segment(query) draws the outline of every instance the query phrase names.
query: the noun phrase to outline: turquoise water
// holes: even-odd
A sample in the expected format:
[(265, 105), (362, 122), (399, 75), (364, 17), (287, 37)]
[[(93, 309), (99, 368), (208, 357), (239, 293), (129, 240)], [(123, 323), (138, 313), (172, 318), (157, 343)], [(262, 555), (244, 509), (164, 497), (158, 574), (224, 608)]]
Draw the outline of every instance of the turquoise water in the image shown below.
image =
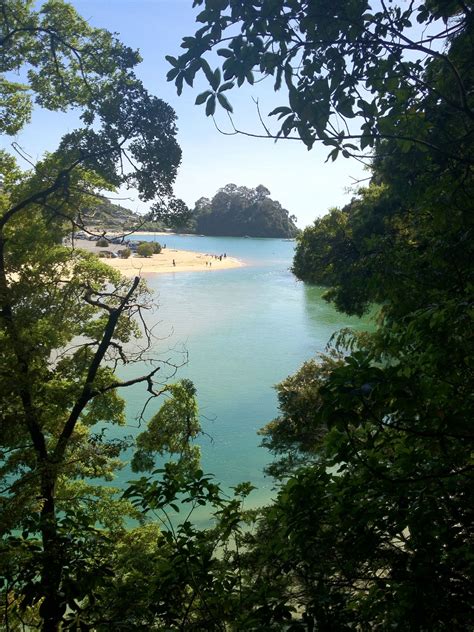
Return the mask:
[[(367, 328), (366, 322), (339, 314), (321, 298), (322, 289), (308, 286), (298, 281), (289, 270), (294, 250), (294, 242), (273, 239), (218, 238), (191, 236), (169, 235), (156, 238), (171, 247), (237, 257), (246, 263), (244, 268), (148, 275), (147, 282), (154, 291), (159, 307), (149, 320), (158, 324), (155, 333), (161, 338), (156, 348), (162, 358), (181, 364), (187, 354), (187, 364), (179, 369), (174, 379), (191, 378), (196, 386), (203, 430), (207, 433), (200, 439), (204, 472), (212, 472), (225, 488), (243, 481), (250, 481), (259, 489), (252, 495), (252, 502), (256, 505), (269, 500), (272, 494), (273, 480), (265, 477), (262, 470), (271, 457), (265, 449), (259, 447), (258, 429), (277, 415), (277, 398), (273, 386), (295, 370), (305, 361), (324, 349), (331, 335), (340, 328), (350, 325), (359, 328)], [(141, 408), (146, 395), (144, 386), (126, 390), (130, 427), (123, 429), (123, 435), (135, 432), (133, 419)], [(119, 479), (130, 480), (130, 471), (124, 469)], [(126, 376), (140, 373), (136, 367)]]

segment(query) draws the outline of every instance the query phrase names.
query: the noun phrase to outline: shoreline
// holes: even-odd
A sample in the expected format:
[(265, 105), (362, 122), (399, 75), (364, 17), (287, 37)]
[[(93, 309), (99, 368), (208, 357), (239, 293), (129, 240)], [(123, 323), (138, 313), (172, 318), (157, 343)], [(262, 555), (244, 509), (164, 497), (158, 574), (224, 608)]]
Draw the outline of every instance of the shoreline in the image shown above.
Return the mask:
[(122, 237), (124, 234), (128, 240), (135, 241), (134, 236), (169, 236), (192, 237), (217, 238), (246, 239), (256, 239), (260, 240), (267, 239), (272, 239), (284, 241), (296, 241), (296, 237), (260, 237), (243, 235), (239, 236), (231, 235), (208, 235), (197, 233), (187, 233), (164, 231), (133, 231), (133, 233), (106, 231), (105, 234), (107, 238)]
[(222, 259), (213, 255), (169, 248), (164, 248), (160, 254), (156, 254), (149, 257), (144, 257), (132, 256), (127, 259), (115, 258), (101, 258), (102, 261), (118, 271), (123, 275), (130, 278), (136, 276), (155, 274), (187, 272), (204, 271), (212, 271), (244, 267), (245, 263), (233, 257), (222, 257)]
[(111, 244), (106, 248), (97, 247), (94, 242), (80, 239), (75, 241), (75, 247), (91, 252), (97, 255), (109, 253), (109, 257), (99, 257), (102, 262), (117, 270), (123, 275), (129, 278), (144, 275), (183, 272), (212, 271), (244, 267), (245, 263), (235, 257), (206, 253), (190, 251), (172, 248), (163, 248), (161, 252), (150, 257), (141, 257), (133, 254), (127, 259), (119, 258), (114, 255), (125, 246), (117, 244)]

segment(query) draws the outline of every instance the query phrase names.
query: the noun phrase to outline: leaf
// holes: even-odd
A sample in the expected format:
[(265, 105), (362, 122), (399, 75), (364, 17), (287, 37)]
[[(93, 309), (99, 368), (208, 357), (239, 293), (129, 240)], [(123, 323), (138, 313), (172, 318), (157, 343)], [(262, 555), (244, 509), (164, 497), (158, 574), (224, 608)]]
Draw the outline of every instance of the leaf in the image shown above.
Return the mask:
[(372, 147), (373, 145), (373, 137), (368, 135), (364, 135), (361, 139), (360, 144), (361, 149), (363, 149), (369, 146)]
[(203, 70), (208, 81), (211, 83), (213, 76), (212, 70), (211, 69), (207, 61), (203, 58), (199, 61), (202, 63), (200, 63), (202, 70)]
[(290, 107), (284, 106), (279, 106), (273, 110), (267, 115), (269, 116), (273, 116), (277, 114), (280, 114), (279, 118), (288, 114), (291, 114), (292, 111)]
[(209, 11), (206, 9), (205, 9), (197, 15), (195, 19), (197, 23), (198, 22), (205, 23), (211, 15)]
[(216, 101), (215, 95), (212, 95), (208, 100), (206, 104), (206, 116), (209, 116), (214, 115), (215, 111)]
[(166, 77), (168, 81), (170, 81), (174, 80), (177, 75), (179, 74), (180, 70), (177, 68), (173, 68), (167, 73)]
[(217, 49), (217, 54), (220, 56), (227, 58), (233, 57), (234, 55), (233, 51), (232, 51), (229, 49), (219, 49), (218, 51)]
[(194, 37), (184, 37), (182, 41), (181, 48), (187, 48), (189, 49), (193, 47), (195, 42), (196, 41)]
[(219, 93), (230, 89), (234, 87), (234, 83), (230, 81), (223, 84), (219, 87)]
[(289, 115), (285, 120), (282, 125), (281, 130), (282, 134), (286, 137), (288, 137), (288, 136), (294, 127), (294, 119), (295, 121), (294, 115)]
[(337, 148), (335, 148), (329, 153), (327, 158), (325, 162), (328, 162), (329, 158), (330, 159), (334, 162), (337, 158), (339, 153), (339, 149)]
[(193, 86), (193, 82), (195, 75), (196, 71), (191, 68), (188, 68), (184, 73), (184, 78), (187, 84), (192, 87)]
[(173, 67), (176, 67), (178, 65), (178, 61), (177, 58), (174, 57), (169, 55), (166, 55), (165, 58)]
[(283, 70), (281, 66), (277, 68), (275, 81), (274, 88), (275, 91), (279, 91), (281, 87), (282, 81)]
[(204, 103), (212, 93), (212, 92), (208, 90), (204, 92), (199, 94), (196, 98), (195, 103), (195, 105), (200, 105)]
[(211, 75), (210, 79), (209, 77), (209, 82), (214, 91), (217, 91), (219, 87), (221, 80), (221, 75), (220, 70), (218, 67)]
[(217, 97), (217, 98), (222, 107), (227, 110), (227, 111), (232, 113), (233, 109), (231, 105), (225, 96), (218, 92)]
[(337, 108), (338, 113), (347, 118), (354, 118), (355, 114), (353, 110), (352, 100), (350, 99), (344, 99), (338, 103)]

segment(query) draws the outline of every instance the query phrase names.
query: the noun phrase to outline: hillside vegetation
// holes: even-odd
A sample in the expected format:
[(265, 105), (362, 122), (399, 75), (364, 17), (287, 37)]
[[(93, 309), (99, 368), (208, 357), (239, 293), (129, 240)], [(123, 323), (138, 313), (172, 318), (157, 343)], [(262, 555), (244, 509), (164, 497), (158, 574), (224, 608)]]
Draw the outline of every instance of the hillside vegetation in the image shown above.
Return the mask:
[(165, 225), (163, 221), (151, 220), (145, 215), (141, 215), (133, 211), (118, 204), (113, 203), (105, 197), (102, 197), (97, 200), (97, 204), (89, 204), (82, 212), (83, 223), (89, 227), (102, 230), (117, 231), (139, 230), (160, 231), (164, 229)]
[(298, 232), (295, 222), (296, 218), (290, 214), (278, 201), (273, 200), (269, 197), (270, 191), (261, 184), (254, 189), (232, 184), (228, 184), (217, 191), (212, 200), (202, 197), (197, 201), (194, 209), (192, 222), (194, 230), (200, 234), (216, 236), (240, 236), (278, 238), (294, 238)]

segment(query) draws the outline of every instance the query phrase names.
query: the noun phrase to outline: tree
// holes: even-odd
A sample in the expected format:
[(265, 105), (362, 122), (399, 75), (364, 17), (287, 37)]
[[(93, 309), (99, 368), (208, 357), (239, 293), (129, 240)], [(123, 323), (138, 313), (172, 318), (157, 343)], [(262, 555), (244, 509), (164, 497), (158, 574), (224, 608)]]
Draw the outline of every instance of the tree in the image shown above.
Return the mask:
[(150, 257), (154, 254), (160, 254), (162, 249), (160, 244), (157, 242), (140, 242), (137, 247), (137, 254), (142, 257)]
[[(67, 3), (57, 0), (45, 3), (39, 11), (34, 11), (26, 0), (7, 0), (2, 7), (2, 92), (8, 96), (3, 102), (10, 115), (2, 118), (2, 131), (12, 135), (28, 122), (33, 103), (53, 111), (76, 107), (81, 113), (82, 127), (65, 135), (60, 145), (56, 164), (48, 163), (48, 176), (41, 189), (41, 195), (50, 195), (66, 185), (71, 172), (79, 165), (92, 170), (112, 186), (124, 185), (136, 188), (142, 200), (150, 202), (158, 215), (169, 213), (169, 204), (177, 211), (177, 202), (172, 199), (172, 186), (181, 157), (180, 149), (175, 139), (175, 115), (170, 106), (147, 92), (132, 70), (140, 60), (138, 53), (123, 45), (105, 30), (92, 28)], [(8, 78), (8, 73), (20, 70), (27, 80), (24, 84), (12, 83)], [(125, 162), (136, 168), (125, 169)], [(36, 200), (42, 200), (38, 189)]]
[(178, 465), (186, 470), (192, 471), (198, 468), (200, 460), (200, 452), (198, 447), (191, 445), (191, 441), (200, 433), (200, 427), (197, 404), (195, 398), (196, 390), (191, 380), (181, 380), (181, 382), (169, 386), (167, 390), (171, 395), (148, 425), (147, 430), (139, 434), (136, 440), (137, 450), (132, 461), (132, 470), (137, 471), (151, 471), (155, 469), (155, 459), (156, 455), (179, 454)]
[(120, 257), (124, 259), (128, 259), (131, 255), (131, 251), (130, 248), (125, 248), (118, 251), (117, 252), (117, 253)]
[(281, 206), (279, 202), (272, 200), (269, 196), (271, 192), (261, 184), (255, 189), (229, 184), (219, 190), (211, 200), (202, 197), (196, 202), (193, 218), (196, 224), (196, 231), (200, 234), (263, 237), (294, 237), (298, 230), (293, 222), (289, 217), (289, 212)]
[[(366, 0), (353, 0), (337, 4), (309, 3), (304, 0), (260, 0), (256, 2), (196, 0), (195, 5), (204, 7), (196, 19), (202, 25), (193, 36), (184, 38), (182, 44), (185, 52), (179, 56), (167, 58), (172, 67), (167, 76), (181, 94), (185, 82), (191, 86), (197, 72), (204, 72), (211, 88), (197, 97), (196, 104), (206, 103), (206, 115), (214, 115), (217, 104), (230, 113), (232, 109), (224, 93), (245, 83), (253, 84), (258, 80), (272, 80), (276, 91), (283, 90), (289, 99), (269, 114), (283, 121), (275, 135), (266, 130), (261, 135), (289, 138), (295, 132), (309, 149), (317, 140), (331, 148), (330, 156), (334, 160), (341, 151), (345, 157), (367, 147), (374, 148), (380, 139), (396, 139), (408, 149), (412, 146), (470, 164), (473, 159), (464, 153), (466, 136), (464, 126), (454, 126), (432, 138), (430, 125), (424, 124), (424, 112), (427, 101), (440, 105), (448, 111), (453, 120), (473, 119), (472, 98), (467, 80), (470, 73), (465, 61), (470, 58), (471, 45), (468, 34), (472, 18), (470, 6), (463, 2), (428, 2), (408, 5), (383, 2), (374, 10)], [(223, 59), (222, 67), (212, 70), (203, 55), (214, 48)], [(443, 81), (436, 83), (432, 80), (442, 73)], [(446, 44), (455, 40), (456, 44), (447, 48)], [(454, 144), (460, 151), (453, 152)]]
[[(473, 174), (473, 12), (467, 2), (382, 3), (371, 10), (366, 1), (331, 3), (284, 0), (251, 2), (196, 0), (203, 8), (197, 19), (203, 25), (194, 36), (183, 39), (184, 54), (170, 60), (169, 80), (175, 80), (179, 92), (200, 70), (207, 76), (211, 88), (196, 98), (212, 116), (218, 103), (230, 113), (232, 107), (222, 93), (246, 82), (273, 77), (276, 91), (283, 87), (288, 100), (270, 114), (283, 121), (276, 134), (265, 129), (262, 136), (299, 137), (309, 149), (317, 140), (330, 148), (330, 159), (369, 152), (372, 180), (344, 209), (335, 209), (304, 231), (298, 242), (293, 270), (303, 280), (327, 286), (326, 297), (348, 314), (363, 314), (376, 302), (381, 310), (377, 332), (361, 337), (344, 332), (334, 342), (339, 357), (308, 364), (278, 387), (281, 415), (264, 430), (266, 445), (280, 457), (272, 471), (285, 479), (276, 503), (264, 516), (250, 552), (258, 568), (263, 568), (280, 608), (296, 607), (300, 615), (295, 629), (359, 629), (460, 630), (472, 627), (472, 559), (472, 402), (470, 395), (474, 352), (470, 330), (473, 278), (472, 226)], [(202, 56), (214, 48), (223, 59), (222, 69), (212, 70)]]
[(301, 467), (319, 459), (319, 451), (327, 432), (327, 426), (319, 421), (318, 412), (322, 408), (323, 401), (321, 390), (336, 367), (343, 363), (342, 357), (321, 357), (319, 361), (313, 360), (306, 361), (297, 372), (277, 385), (280, 415), (258, 432), (263, 436), (262, 445), (280, 458), (266, 466), (267, 473), (278, 479), (283, 479), (294, 473)]
[[(152, 203), (156, 214), (180, 212), (182, 205), (172, 199), (172, 186), (180, 160), (173, 109), (147, 92), (133, 71), (140, 57), (104, 30), (91, 28), (69, 4), (56, 0), (44, 3), (37, 12), (25, 0), (6, 0), (1, 6), (1, 130), (11, 136), (27, 123), (33, 104), (55, 111), (75, 107), (81, 114), (82, 127), (65, 135), (57, 149), (24, 173), (18, 168), (12, 155), (1, 151), (0, 228), (0, 417), (2, 501), (2, 558), (5, 617), (20, 610), (45, 631), (57, 631), (70, 616), (80, 616), (82, 604), (109, 572), (105, 552), (110, 549), (105, 532), (97, 531), (97, 525), (116, 529), (127, 516), (138, 516), (129, 503), (91, 481), (112, 477), (122, 451), (130, 442), (107, 439), (107, 425), (124, 423), (124, 404), (118, 389), (143, 382), (152, 398), (161, 392), (155, 380), (160, 367), (151, 356), (152, 337), (144, 319), (140, 328), (135, 320), (150, 302), (149, 293), (140, 278), (128, 282), (91, 255), (62, 244), (72, 228), (83, 227), (82, 209), (103, 203), (102, 192), (123, 185), (136, 188), (141, 199)], [(152, 368), (128, 381), (119, 379), (114, 372), (120, 364), (147, 360)], [(11, 71), (20, 71), (24, 84), (10, 82)]]
[(137, 254), (141, 257), (150, 257), (154, 254), (154, 250), (153, 245), (151, 242), (141, 242), (137, 247)]

